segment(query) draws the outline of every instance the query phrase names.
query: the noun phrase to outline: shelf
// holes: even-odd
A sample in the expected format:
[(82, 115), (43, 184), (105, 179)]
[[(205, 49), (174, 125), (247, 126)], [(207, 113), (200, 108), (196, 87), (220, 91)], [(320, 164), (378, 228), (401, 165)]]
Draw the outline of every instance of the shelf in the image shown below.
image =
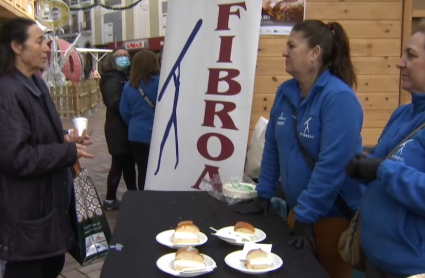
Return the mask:
[(423, 10), (413, 10), (413, 18), (425, 18), (425, 9)]

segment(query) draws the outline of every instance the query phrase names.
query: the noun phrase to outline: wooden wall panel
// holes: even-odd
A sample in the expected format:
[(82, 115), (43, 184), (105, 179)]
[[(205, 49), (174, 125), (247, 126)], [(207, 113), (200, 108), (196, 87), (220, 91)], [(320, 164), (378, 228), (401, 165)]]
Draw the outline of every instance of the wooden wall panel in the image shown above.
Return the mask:
[[(371, 146), (375, 145), (385, 125), (393, 111), (400, 105), (400, 74), (396, 66), (402, 50), (401, 44), (403, 27), (403, 2), (412, 0), (307, 0), (306, 19), (318, 19), (325, 22), (336, 21), (343, 25), (350, 39), (350, 44), (352, 59), (358, 78), (358, 85), (356, 93), (364, 109), (364, 123), (362, 133), (364, 146)], [(285, 60), (282, 56), (287, 40), (287, 36), (269, 36), (260, 36), (250, 130), (250, 137), (259, 117), (269, 118), (269, 113), (274, 101), (276, 91), (281, 83), (291, 78), (285, 71)]]
[(330, 4), (328, 1), (316, 2), (307, 1), (307, 19), (320, 19), (325, 18), (335, 20), (346, 20), (350, 19), (355, 20), (402, 20), (402, 1), (393, 2), (381, 1), (371, 2), (367, 1), (361, 2), (339, 2)]
[[(352, 57), (352, 61), (354, 65), (357, 74), (361, 75), (368, 74), (399, 74), (399, 70), (395, 66), (399, 59), (399, 57), (391, 57), (385, 56), (383, 57)], [(275, 73), (286, 74), (285, 69), (285, 58), (281, 57), (262, 57), (261, 59), (259, 58), (257, 62), (256, 74), (259, 76), (267, 75), (268, 76), (275, 74)]]
[[(353, 57), (364, 56), (399, 56), (401, 47), (400, 42), (400, 38), (396, 39), (350, 39), (350, 47), (351, 53)], [(274, 38), (265, 37), (260, 39), (258, 57), (278, 57), (278, 56), (282, 57), (282, 54), (286, 46), (287, 38), (288, 37)]]

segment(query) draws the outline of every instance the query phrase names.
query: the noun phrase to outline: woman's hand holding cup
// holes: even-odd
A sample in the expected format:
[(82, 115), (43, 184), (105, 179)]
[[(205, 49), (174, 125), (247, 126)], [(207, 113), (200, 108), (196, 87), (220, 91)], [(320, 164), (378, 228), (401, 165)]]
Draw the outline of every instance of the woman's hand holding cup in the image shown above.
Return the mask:
[(66, 137), (65, 135), (65, 141), (69, 142), (76, 143), (86, 146), (92, 145), (93, 143), (93, 141), (91, 141), (89, 136), (87, 135), (87, 131), (88, 130), (84, 129), (81, 136), (79, 136), (79, 134), (78, 129), (72, 129), (68, 131), (70, 132), (69, 133)]

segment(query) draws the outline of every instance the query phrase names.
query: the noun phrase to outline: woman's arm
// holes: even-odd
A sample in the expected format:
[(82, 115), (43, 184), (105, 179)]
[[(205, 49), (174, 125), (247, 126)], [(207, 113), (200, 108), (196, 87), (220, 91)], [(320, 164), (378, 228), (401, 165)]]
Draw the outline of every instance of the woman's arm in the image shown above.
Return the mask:
[(383, 161), (378, 169), (377, 176), (381, 186), (383, 187), (385, 191), (404, 206), (414, 212), (425, 216), (425, 173), (419, 171), (412, 167), (406, 165), (405, 163), (391, 160), (387, 160)]
[(33, 145), (29, 143), (32, 135), (29, 124), (22, 110), (21, 109), (13, 91), (9, 90), (5, 90), (0, 99), (0, 125), (0, 149), (2, 149), (2, 155), (0, 155), (0, 167), (3, 172), (11, 176), (26, 177), (47, 174), (73, 166), (77, 160), (77, 151), (76, 144), (72, 143), (58, 143), (43, 145)]
[(280, 171), (279, 156), (275, 134), (275, 108), (276, 100), (278, 100), (279, 90), (276, 95), (275, 102), (271, 110), (270, 115), (270, 119), (267, 126), (265, 137), (265, 143), (262, 157), (260, 174), (259, 179), (259, 183), (256, 188), (258, 196), (264, 199), (269, 200), (273, 197), (276, 192), (277, 183), (279, 176)]
[(125, 86), (123, 92), (120, 103), (120, 107), (119, 108), (121, 116), (128, 126), (130, 121), (131, 117), (131, 114), (130, 107), (129, 103), (127, 99), (128, 92), (128, 88), (129, 87)]
[(101, 87), (100, 87), (103, 98), (103, 100), (107, 108), (111, 111), (117, 114), (121, 113), (120, 112), (119, 110), (120, 106), (120, 101), (123, 88), (121, 81), (117, 78), (110, 78), (104, 83), (103, 83)]

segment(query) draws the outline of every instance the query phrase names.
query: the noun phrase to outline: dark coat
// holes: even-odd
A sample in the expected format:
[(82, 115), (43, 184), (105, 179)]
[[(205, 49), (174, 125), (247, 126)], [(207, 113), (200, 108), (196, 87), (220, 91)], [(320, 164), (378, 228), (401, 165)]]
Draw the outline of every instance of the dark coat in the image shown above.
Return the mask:
[(69, 209), (72, 205), (72, 179), (70, 169), (77, 161), (77, 152), (75, 143), (64, 143), (64, 133), (60, 119), (44, 82), (39, 76), (33, 76), (33, 82), (18, 71), (13, 74), (0, 76), (0, 147), (1, 151), (0, 160), (0, 259), (7, 261), (24, 261), (51, 257), (66, 253), (75, 243), (71, 226)]
[(103, 100), (107, 108), (105, 126), (105, 135), (109, 152), (112, 156), (131, 155), (130, 145), (128, 139), (128, 127), (122, 118), (119, 109), (121, 97), (124, 85), (128, 79), (125, 73), (116, 70), (112, 70), (103, 74), (100, 83), (100, 88), (103, 98)]

